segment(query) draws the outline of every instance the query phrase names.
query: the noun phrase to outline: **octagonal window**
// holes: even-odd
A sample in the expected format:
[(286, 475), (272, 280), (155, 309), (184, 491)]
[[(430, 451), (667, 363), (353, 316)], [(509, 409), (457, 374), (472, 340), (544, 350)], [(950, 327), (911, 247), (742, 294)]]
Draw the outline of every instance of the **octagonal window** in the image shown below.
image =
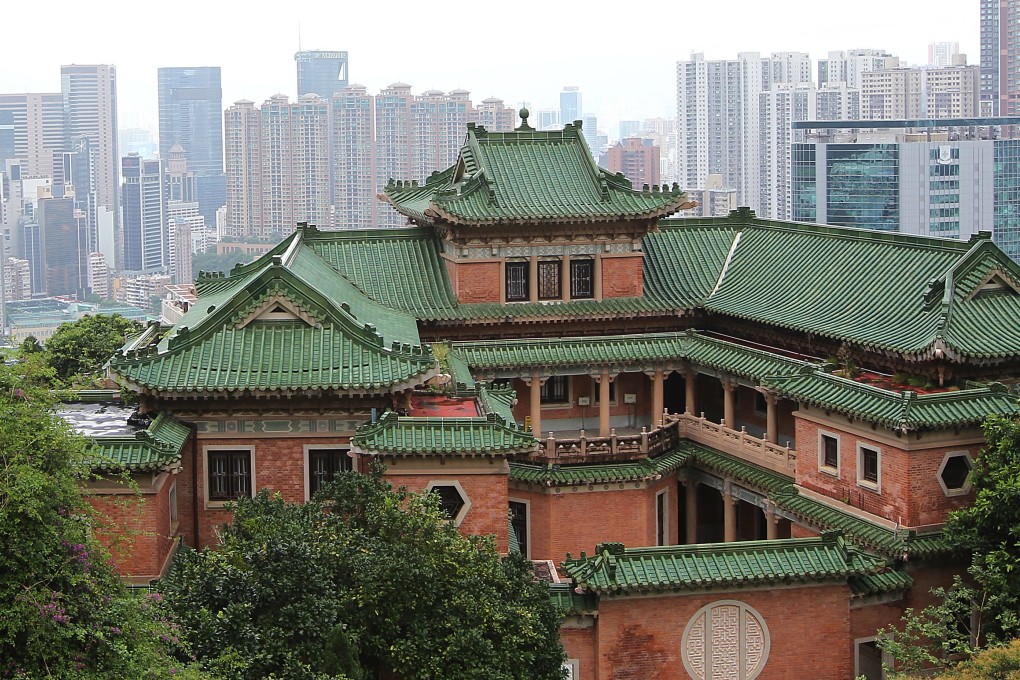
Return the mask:
[(944, 458), (938, 473), (938, 480), (947, 496), (961, 495), (969, 492), (971, 487), (970, 476), (973, 466), (972, 461), (968, 452), (949, 452)]
[(430, 482), (426, 489), (439, 497), (441, 510), (453, 521), (455, 525), (459, 526), (470, 507), (471, 502), (458, 481)]

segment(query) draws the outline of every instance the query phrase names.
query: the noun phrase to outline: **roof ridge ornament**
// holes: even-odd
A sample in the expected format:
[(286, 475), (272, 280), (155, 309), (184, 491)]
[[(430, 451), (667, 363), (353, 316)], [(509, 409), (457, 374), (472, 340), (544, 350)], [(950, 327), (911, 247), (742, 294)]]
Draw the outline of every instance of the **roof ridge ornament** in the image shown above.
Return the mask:
[(519, 115), (521, 119), (521, 124), (515, 131), (524, 131), (535, 130), (529, 125), (528, 120), (530, 113), (527, 107), (522, 107), (519, 112)]

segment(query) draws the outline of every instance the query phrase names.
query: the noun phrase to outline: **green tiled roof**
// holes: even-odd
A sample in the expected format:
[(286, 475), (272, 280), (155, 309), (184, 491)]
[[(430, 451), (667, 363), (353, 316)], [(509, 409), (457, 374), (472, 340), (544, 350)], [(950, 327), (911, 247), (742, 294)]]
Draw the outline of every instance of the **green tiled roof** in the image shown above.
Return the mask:
[(688, 331), (684, 333), (672, 333), (545, 339), (513, 339), (454, 343), (454, 353), (475, 369), (482, 370), (551, 367), (637, 364), (675, 360), (686, 360), (698, 365), (726, 371), (742, 377), (759, 378), (796, 372), (809, 363)]
[(685, 466), (695, 450), (699, 447), (691, 442), (683, 442), (675, 451), (653, 458), (621, 463), (603, 463), (566, 465), (552, 464), (540, 465), (514, 462), (510, 463), (510, 480), (545, 486), (565, 486), (595, 484), (604, 484), (653, 480)]
[(598, 606), (597, 599), (592, 593), (579, 594), (575, 591), (573, 585), (569, 583), (554, 583), (549, 585), (549, 594), (555, 608), (562, 616), (591, 614), (597, 612)]
[(864, 384), (817, 370), (805, 370), (799, 374), (768, 378), (763, 381), (766, 386), (789, 398), (903, 431), (910, 431), (980, 424), (991, 413), (1010, 415), (1017, 412), (1017, 397), (1001, 385), (993, 384), (973, 388), (920, 395), (913, 391), (895, 392)]
[(763, 468), (735, 457), (704, 446), (692, 445), (691, 448), (693, 456), (692, 460), (700, 465), (752, 486), (769, 494), (783, 491), (789, 488), (792, 480), (788, 477)]
[[(283, 252), (235, 269), (230, 277), (207, 281), (202, 295), (170, 333), (159, 339), (155, 326), (133, 340), (109, 361), (111, 372), (136, 388), (162, 394), (230, 392), (273, 393), (313, 393), (330, 390), (376, 393), (416, 386), (439, 371), (429, 349), (420, 345), (415, 317), (370, 299), (311, 250), (302, 246), (297, 234), (287, 241)], [(257, 317), (261, 310), (266, 313), (277, 301), (285, 302), (283, 318)]]
[(877, 595), (886, 593), (906, 590), (913, 586), (915, 580), (907, 573), (899, 569), (892, 568), (879, 572), (854, 576), (849, 579), (852, 595), (856, 597), (863, 597)]
[(360, 427), (351, 441), (352, 448), (360, 453), (411, 456), (442, 455), (456, 455), (460, 456), (528, 454), (536, 450), (539, 444), (530, 433), (504, 421), (497, 413), (491, 413), (483, 418), (454, 418), (404, 417), (388, 410), (376, 422)]
[(476, 390), (477, 397), (485, 414), (496, 413), (505, 423), (517, 424), (512, 410), (513, 405), (516, 401), (516, 392), (510, 388), (494, 388), (485, 383), (478, 383)]
[(858, 551), (848, 546), (839, 534), (813, 538), (625, 549), (619, 544), (603, 544), (597, 547), (595, 556), (564, 560), (563, 568), (580, 590), (600, 594), (637, 594), (653, 592), (760, 586), (759, 585), (843, 581), (851, 577), (874, 573), (884, 569), (885, 561)]
[(769, 496), (777, 506), (821, 529), (842, 531), (858, 545), (896, 559), (910, 557), (922, 559), (951, 552), (951, 547), (945, 543), (939, 531), (920, 535), (906, 530), (895, 531), (801, 494), (791, 485), (788, 489)]
[(114, 471), (121, 470), (144, 471), (155, 471), (178, 466), (181, 461), (182, 451), (190, 433), (190, 428), (163, 412), (154, 419), (146, 430), (141, 430), (133, 436), (108, 436), (91, 438), (94, 468), (98, 470)]
[(669, 190), (635, 191), (625, 177), (596, 167), (578, 124), (567, 124), (562, 131), (535, 131), (525, 122), (514, 132), (489, 132), (482, 127), (468, 126), (467, 138), (456, 165), (443, 172), (435, 173), (421, 186), (416, 182), (389, 184), (384, 193), (398, 211), (420, 223), (444, 222), (465, 225), (506, 224), (532, 224), (545, 222), (616, 221), (657, 218), (677, 211), (685, 202), (685, 196), (675, 184)]

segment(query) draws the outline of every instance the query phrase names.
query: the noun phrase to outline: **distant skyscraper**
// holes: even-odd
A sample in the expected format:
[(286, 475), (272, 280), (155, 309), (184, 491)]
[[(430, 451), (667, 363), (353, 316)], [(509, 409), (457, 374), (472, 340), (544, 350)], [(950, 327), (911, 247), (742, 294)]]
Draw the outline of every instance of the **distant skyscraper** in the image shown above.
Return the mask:
[(938, 68), (946, 67), (955, 65), (954, 59), (959, 56), (959, 42), (936, 42), (928, 45), (928, 65)]
[(984, 115), (1020, 116), (1020, 82), (1017, 77), (1020, 60), (1020, 3), (1015, 0), (980, 0), (980, 50), (982, 111)]
[(129, 271), (156, 272), (164, 269), (168, 263), (168, 238), (165, 227), (163, 185), (160, 161), (144, 159), (137, 155), (123, 157), (122, 164), (124, 182), (122, 203), (124, 212), (124, 264), (121, 269)]
[(295, 58), (297, 69), (297, 91), (298, 97), (308, 94), (317, 94), (327, 100), (345, 88), (348, 84), (348, 53), (344, 51), (319, 51), (302, 51), (295, 53)]
[(86, 225), (84, 215), (75, 210), (73, 196), (59, 198), (45, 198), (38, 201), (36, 215), (39, 231), (39, 251), (43, 286), (40, 291), (52, 296), (81, 296), (86, 290), (88, 278), (88, 252), (86, 238)]
[[(120, 215), (118, 178), (119, 170), (116, 69), (111, 65), (67, 65), (61, 67), (61, 89), (64, 119), (65, 150), (73, 150), (81, 137), (86, 137), (93, 157), (93, 188), (97, 205), (95, 214), (90, 216), (89, 232), (98, 232), (101, 212), (112, 213), (115, 232), (119, 233)], [(120, 267), (121, 246), (117, 247), (118, 259), (116, 266)]]
[(333, 139), (331, 161), (332, 189), (335, 213), (334, 226), (343, 229), (375, 228), (379, 208), (383, 207), (376, 197), (374, 139), (375, 99), (364, 86), (355, 84), (347, 87), (340, 94), (333, 96), (331, 114)]
[(220, 67), (174, 67), (158, 69), (159, 133), (159, 151), (161, 159), (166, 159), (175, 145), (182, 146), (188, 169), (195, 174), (195, 192), (203, 215), (208, 223), (214, 223), (216, 210), (225, 204), (225, 182), (223, 156), (223, 127), (221, 77)]
[(473, 115), (474, 122), (485, 127), (488, 131), (499, 132), (512, 131), (516, 123), (517, 112), (511, 107), (505, 105), (503, 100), (495, 97), (490, 97), (482, 101), (478, 107), (474, 108)]
[(227, 194), (225, 227), (223, 235), (238, 238), (262, 235), (261, 130), (261, 110), (254, 107), (254, 102), (241, 99), (225, 112), (225, 135)]
[(624, 120), (619, 122), (619, 138), (621, 141), (631, 137), (637, 136), (642, 130), (641, 121), (635, 120)]
[[(404, 83), (394, 83), (376, 95), (375, 105), (376, 113), (375, 125), (376, 133), (376, 187), (384, 187), (390, 179), (402, 179), (414, 177), (413, 164), (413, 130), (411, 118), (411, 106), (414, 98), (411, 92), (411, 86)], [(379, 226), (398, 227), (406, 224), (407, 219), (387, 205), (379, 211)]]
[(650, 140), (646, 140), (635, 138), (627, 138), (609, 147), (607, 154), (607, 169), (612, 172), (622, 172), (627, 178), (635, 189), (641, 190), (644, 185), (650, 187), (660, 184), (660, 149), (652, 144)]
[(53, 177), (57, 155), (65, 146), (63, 100), (60, 93), (34, 93), (30, 94), (0, 94), (0, 170), (2, 170), (4, 161), (16, 159), (22, 161), (22, 170), (26, 175)]
[(580, 90), (577, 86), (566, 86), (560, 95), (560, 112), (559, 121), (563, 124), (581, 119), (583, 114), (582, 101), (582, 94)]

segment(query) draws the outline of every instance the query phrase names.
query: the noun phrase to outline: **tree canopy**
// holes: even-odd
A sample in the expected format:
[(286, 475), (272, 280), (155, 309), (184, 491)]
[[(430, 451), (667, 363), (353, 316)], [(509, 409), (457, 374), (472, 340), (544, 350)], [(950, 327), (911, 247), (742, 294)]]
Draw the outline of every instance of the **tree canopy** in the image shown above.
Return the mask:
[(86, 375), (98, 371), (113, 354), (124, 343), (126, 336), (140, 329), (140, 324), (119, 315), (106, 315), (98, 314), (85, 316), (75, 321), (61, 324), (47, 342), (45, 346), (46, 361), (55, 371), (58, 378), (66, 381), (78, 375)]
[(24, 373), (26, 365), (0, 366), (0, 546), (0, 678), (132, 678), (165, 677), (171, 668), (181, 668), (171, 655), (176, 646), (173, 630), (161, 616), (157, 603), (129, 595), (109, 563), (108, 556), (94, 537), (92, 511), (81, 495), (80, 484), (88, 473), (86, 442), (51, 412), (45, 392), (36, 389)]
[(416, 680), (507, 679), (562, 679), (563, 652), (558, 637), (559, 621), (544, 584), (534, 581), (529, 563), (519, 556), (499, 557), (490, 538), (463, 537), (446, 519), (433, 494), (419, 495), (392, 489), (376, 468), (371, 474), (343, 473), (309, 504), (291, 504), (265, 493), (237, 502), (233, 523), (223, 528), (217, 548), (182, 552), (160, 587), (194, 654), (209, 667), (245, 678), (259, 678), (275, 673), (278, 677), (301, 678), (339, 677), (368, 678), (388, 669), (397, 676)]

